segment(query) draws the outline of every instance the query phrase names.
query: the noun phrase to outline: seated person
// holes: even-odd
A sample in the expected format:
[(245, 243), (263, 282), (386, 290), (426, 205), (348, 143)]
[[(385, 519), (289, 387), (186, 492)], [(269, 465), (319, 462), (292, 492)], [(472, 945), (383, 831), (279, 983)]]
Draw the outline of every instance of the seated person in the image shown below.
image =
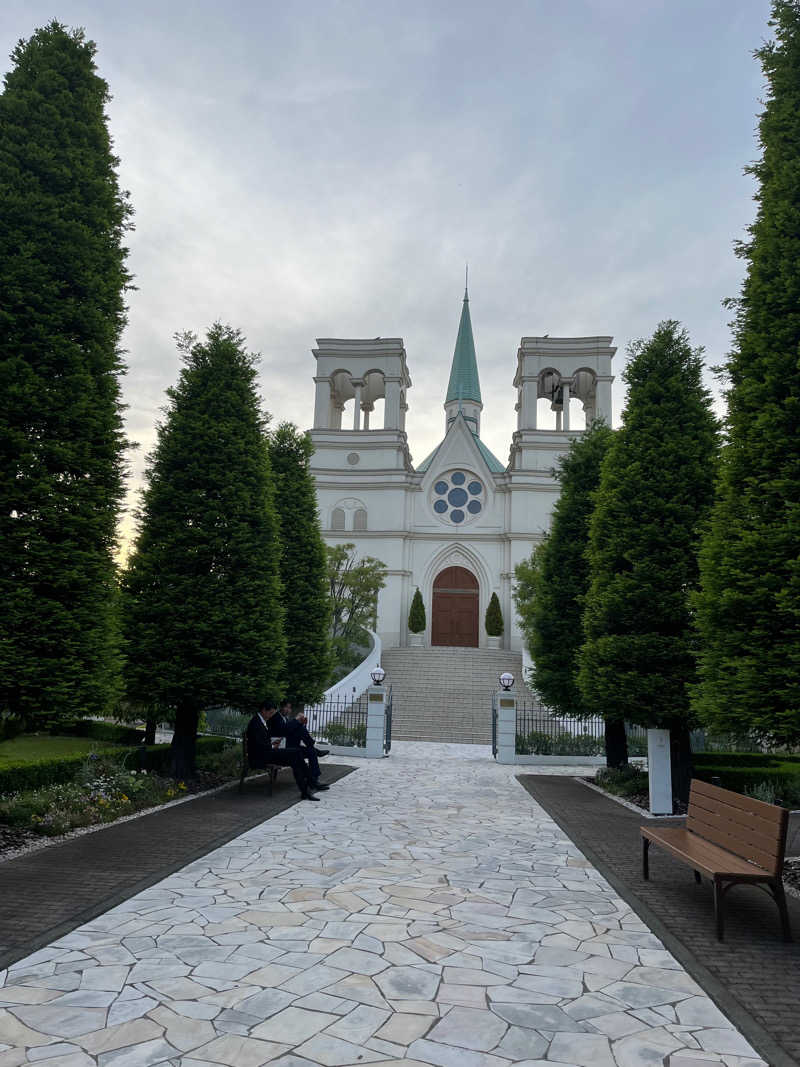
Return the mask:
[[(304, 800), (319, 801), (318, 797), (313, 796), (310, 790), (309, 775), (299, 746), (288, 744), (285, 722), (278, 713), (276, 702), (266, 699), (247, 725), (248, 762), (252, 768), (260, 768), (275, 764), (291, 767), (297, 785)], [(287, 748), (276, 747), (283, 736), (287, 738)]]
[(307, 729), (307, 718), (302, 712), (293, 718), (291, 701), (284, 699), (280, 706), (279, 712), (286, 725), (286, 732), (287, 744), (300, 748), (301, 753), (308, 763), (308, 770), (311, 788), (318, 790), (326, 790), (330, 787), (320, 781), (319, 758), (328, 755), (328, 751), (316, 748), (314, 740)]

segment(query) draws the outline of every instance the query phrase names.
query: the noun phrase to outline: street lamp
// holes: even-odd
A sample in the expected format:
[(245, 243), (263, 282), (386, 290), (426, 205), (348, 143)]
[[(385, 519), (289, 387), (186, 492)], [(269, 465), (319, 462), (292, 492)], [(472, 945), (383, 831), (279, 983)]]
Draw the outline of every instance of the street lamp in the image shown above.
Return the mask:
[(515, 679), (513, 673), (506, 671), (499, 675), (499, 682), (504, 691), (509, 691), (514, 684)]
[(375, 685), (380, 686), (385, 676), (385, 671), (382, 667), (378, 666), (371, 672), (372, 681)]

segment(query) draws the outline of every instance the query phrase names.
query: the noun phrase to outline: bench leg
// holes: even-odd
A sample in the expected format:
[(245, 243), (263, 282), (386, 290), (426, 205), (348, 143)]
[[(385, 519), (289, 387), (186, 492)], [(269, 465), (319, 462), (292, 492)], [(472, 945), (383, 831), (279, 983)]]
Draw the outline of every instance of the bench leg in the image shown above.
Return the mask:
[(694, 871), (694, 875), (695, 881), (697, 884), (701, 884), (702, 880), (701, 876), (699, 871), (695, 870)]
[(648, 838), (644, 837), (642, 839), (642, 872), (644, 880), (649, 880), (649, 848), (650, 842)]
[(717, 939), (721, 942), (724, 938), (723, 921), (723, 897), (722, 886), (718, 879), (715, 878), (713, 883), (714, 901), (714, 905)]
[(783, 883), (780, 877), (772, 885), (772, 891), (778, 907), (781, 922), (783, 939), (788, 942), (793, 941), (791, 931), (788, 911)]

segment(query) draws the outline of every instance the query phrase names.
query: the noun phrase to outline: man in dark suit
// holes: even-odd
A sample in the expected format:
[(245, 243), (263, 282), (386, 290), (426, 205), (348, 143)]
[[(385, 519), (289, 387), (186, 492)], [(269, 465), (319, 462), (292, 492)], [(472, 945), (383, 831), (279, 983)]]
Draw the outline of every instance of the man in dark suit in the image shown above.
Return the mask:
[[(316, 801), (320, 800), (311, 793), (309, 777), (300, 748), (295, 744), (289, 744), (284, 720), (279, 714), (275, 701), (267, 700), (262, 703), (257, 714), (253, 716), (247, 728), (248, 762), (251, 767), (257, 768), (266, 767), (275, 764), (291, 767), (297, 785), (304, 800)], [(287, 747), (283, 748), (278, 747), (282, 738), (287, 738)]]
[(280, 703), (279, 713), (286, 726), (287, 745), (299, 748), (302, 756), (308, 762), (308, 771), (311, 788), (315, 790), (328, 790), (329, 786), (320, 781), (320, 773), (319, 758), (328, 755), (327, 750), (318, 749), (307, 728), (305, 715), (301, 713), (292, 718), (292, 704), (287, 698)]

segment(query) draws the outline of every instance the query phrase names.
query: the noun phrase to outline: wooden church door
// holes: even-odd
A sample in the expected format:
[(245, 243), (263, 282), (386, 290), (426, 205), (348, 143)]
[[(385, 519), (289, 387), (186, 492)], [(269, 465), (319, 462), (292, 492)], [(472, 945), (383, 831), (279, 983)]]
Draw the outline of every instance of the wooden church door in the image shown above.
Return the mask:
[(458, 647), (479, 647), (479, 590), (477, 578), (465, 568), (454, 566), (442, 570), (433, 581), (432, 645)]

